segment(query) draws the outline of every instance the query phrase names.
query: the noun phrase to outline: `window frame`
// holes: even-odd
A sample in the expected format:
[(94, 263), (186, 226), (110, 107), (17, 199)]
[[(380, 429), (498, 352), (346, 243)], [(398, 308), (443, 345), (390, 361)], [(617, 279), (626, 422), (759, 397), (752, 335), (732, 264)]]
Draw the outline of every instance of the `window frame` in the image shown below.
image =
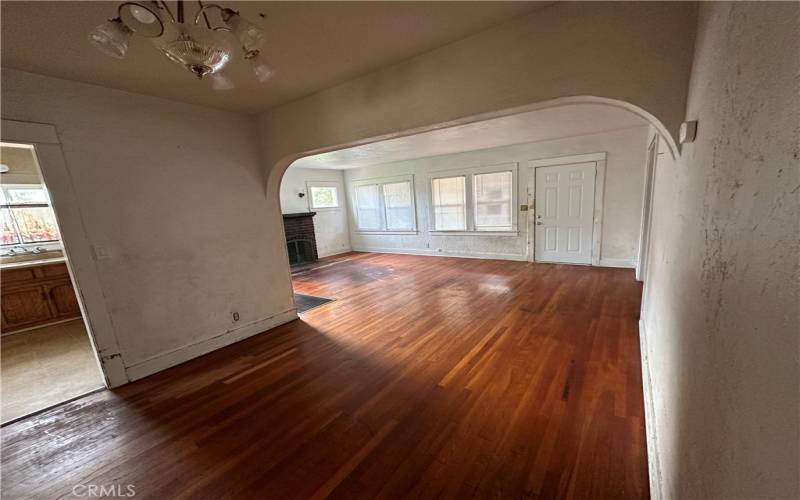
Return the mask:
[[(468, 175), (456, 174), (458, 175), (450, 175), (432, 176), (430, 180), (430, 209), (431, 233), (445, 233), (464, 232), (469, 229), (469, 207), (468, 190), (469, 188)], [(436, 229), (436, 209), (434, 199), (434, 190), (433, 185), (436, 180), (449, 179), (453, 179), (456, 178), (464, 178), (464, 228), (460, 229), (444, 230)]]
[[(335, 181), (306, 181), (306, 195), (308, 199), (308, 206), (310, 211), (317, 211), (338, 210), (342, 208), (342, 201), (341, 196), (342, 192), (340, 183)], [(312, 188), (334, 188), (336, 192), (336, 206), (326, 207), (315, 207), (313, 201)]]
[[(361, 232), (370, 232), (381, 231), (383, 227), (382, 219), (385, 219), (381, 215), (383, 212), (381, 186), (375, 183), (365, 183), (354, 186), (353, 191), (353, 201), (355, 225), (356, 229)], [(359, 213), (362, 209), (359, 203), (358, 190), (367, 187), (374, 187), (375, 189), (377, 200), (377, 207), (370, 207), (370, 210), (376, 209), (378, 213), (378, 227), (362, 227)]]
[[(413, 183), (409, 180), (398, 180), (396, 181), (384, 182), (379, 185), (383, 216), (384, 225), (386, 231), (401, 232), (414, 231), (416, 228), (416, 208), (414, 202), (414, 188)], [(404, 184), (408, 185), (409, 193), (409, 204), (408, 208), (411, 212), (411, 227), (405, 228), (395, 228), (389, 227), (389, 208), (386, 201), (386, 194), (385, 187), (389, 185), (395, 185), (398, 184)]]
[[(60, 231), (57, 239), (34, 242), (24, 242), (22, 238), (22, 231), (19, 226), (19, 222), (14, 214), (13, 209), (28, 208), (45, 208), (49, 209), (54, 221), (57, 221), (47, 189), (43, 184), (2, 184), (0, 187), (0, 210), (7, 209), (11, 219), (16, 234), (19, 242), (15, 243), (0, 244), (0, 248), (4, 249), (23, 248), (43, 248), (46, 250), (58, 250), (62, 249), (62, 241)], [(5, 192), (7, 189), (31, 189), (42, 190), (47, 201), (27, 203), (21, 202), (10, 202)]]
[[(359, 234), (388, 234), (407, 235), (418, 234), (418, 220), (416, 204), (416, 196), (414, 178), (413, 174), (399, 176), (359, 179), (348, 182), (348, 192), (350, 200), (352, 220), (354, 231)], [(388, 221), (386, 209), (386, 204), (383, 185), (396, 183), (408, 183), (410, 191), (410, 198), (412, 218), (412, 229), (390, 229), (387, 227)], [(356, 192), (358, 187), (371, 185), (378, 186), (378, 197), (380, 216), (380, 229), (364, 229), (360, 227), (358, 216), (359, 209), (357, 196)]]
[[(473, 205), (472, 209), (474, 231), (482, 233), (505, 232), (513, 231), (515, 227), (514, 220), (515, 205), (514, 202), (514, 194), (515, 188), (513, 170), (503, 170), (501, 171), (476, 173), (472, 174), (473, 182)], [(508, 200), (509, 208), (510, 222), (508, 229), (500, 226), (483, 226), (487, 229), (478, 228), (478, 204), (476, 195), (477, 184), (474, 179), (478, 176), (494, 175), (492, 174), (505, 173), (511, 174), (510, 199)]]
[[(428, 190), (428, 211), (430, 230), (430, 235), (451, 236), (519, 236), (519, 179), (517, 162), (508, 162), (500, 164), (434, 171), (429, 173)], [(512, 183), (511, 190), (512, 198), (511, 205), (512, 225), (510, 230), (489, 230), (475, 229), (476, 218), (474, 194), (474, 175), (497, 173), (499, 172), (512, 172)], [(433, 180), (439, 178), (459, 177), (457, 176), (465, 176), (466, 204), (466, 230), (434, 230), (435, 225), (433, 199)]]

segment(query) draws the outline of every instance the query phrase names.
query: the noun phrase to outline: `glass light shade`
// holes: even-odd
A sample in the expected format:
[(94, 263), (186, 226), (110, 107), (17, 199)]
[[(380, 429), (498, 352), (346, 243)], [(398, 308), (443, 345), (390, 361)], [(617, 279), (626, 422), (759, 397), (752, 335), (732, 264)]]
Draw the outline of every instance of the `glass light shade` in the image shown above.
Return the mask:
[(263, 60), (260, 55), (258, 55), (246, 59), (250, 65), (257, 79), (261, 83), (263, 83), (270, 79), (275, 73), (273, 69)]
[(133, 32), (123, 24), (119, 18), (105, 22), (98, 26), (91, 31), (88, 36), (89, 42), (96, 48), (107, 55), (117, 58), (122, 58), (126, 55), (128, 48), (128, 41)]
[(164, 35), (156, 40), (155, 44), (169, 59), (183, 66), (200, 78), (207, 74), (214, 73), (222, 69), (230, 60), (234, 49), (223, 33), (214, 31), (195, 25), (179, 23), (167, 23)]
[(159, 16), (156, 8), (143, 2), (125, 2), (120, 5), (118, 11), (120, 17), (123, 23), (136, 34), (145, 37), (152, 38), (160, 36), (164, 30), (163, 24)]
[(239, 40), (246, 51), (258, 50), (262, 48), (265, 41), (265, 35), (262, 29), (244, 18), (237, 13), (232, 13), (226, 20), (233, 33)]
[(221, 73), (212, 73), (209, 75), (211, 79), (211, 85), (213, 90), (229, 90), (235, 88), (233, 81), (225, 75)]

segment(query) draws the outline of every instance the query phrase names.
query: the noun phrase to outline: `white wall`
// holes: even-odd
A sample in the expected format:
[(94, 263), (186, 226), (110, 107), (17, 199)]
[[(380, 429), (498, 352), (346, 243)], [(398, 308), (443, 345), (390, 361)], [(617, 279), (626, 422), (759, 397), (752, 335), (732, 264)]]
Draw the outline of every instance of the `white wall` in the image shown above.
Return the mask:
[[(281, 183), (280, 195), (281, 209), (283, 214), (315, 211), (314, 222), (316, 244), (319, 258), (346, 252), (351, 249), (350, 244), (347, 211), (348, 202), (345, 194), (343, 173), (339, 170), (294, 168), (288, 168)], [(317, 181), (336, 183), (339, 197), (339, 208), (315, 209), (310, 209), (310, 197), (307, 187), (309, 182)], [(299, 197), (298, 193), (303, 193), (304, 197)]]
[(644, 295), (643, 337), (648, 381), (648, 423), (655, 498), (800, 498), (800, 270), (800, 202), (800, 93), (797, 76), (800, 72), (800, 3), (714, 3), (701, 6), (695, 61), (690, 85), (687, 118), (699, 120), (697, 141), (684, 146), (680, 162), (662, 153), (657, 164), (654, 220)]
[[(101, 302), (86, 303), (95, 335), (115, 337), (120, 353), (103, 353), (110, 359), (121, 356), (128, 378), (139, 377), (295, 317), (291, 297), (284, 292), (289, 283), (277, 287), (273, 266), (286, 260), (285, 249), (271, 244), (276, 230), (265, 222), (267, 207), (253, 121), (248, 117), (4, 68), (2, 74), (2, 116), (6, 119), (55, 124), (69, 175), (63, 182), (48, 186), (58, 209), (58, 200), (76, 194), (80, 221), (86, 233), (63, 232), (68, 251), (81, 248), (79, 237), (108, 254), (89, 267), (76, 270), (79, 285), (97, 275), (101, 289)], [(102, 311), (110, 316), (109, 326), (99, 319)], [(232, 321), (232, 311), (240, 312), (240, 321)], [(42, 164), (46, 181), (48, 165)]]
[(528, 259), (528, 229), (526, 221), (527, 212), (519, 212), (519, 234), (515, 236), (488, 236), (479, 234), (463, 236), (429, 234), (433, 223), (429, 220), (430, 190), (428, 184), (431, 172), (512, 163), (518, 164), (518, 205), (527, 203), (528, 161), (578, 154), (606, 152), (608, 156), (606, 167), (605, 192), (601, 253), (601, 264), (632, 267), (635, 263), (640, 226), (645, 157), (648, 126), (643, 126), (616, 131), (535, 143), (515, 145), (373, 166), (344, 171), (350, 199), (352, 199), (352, 181), (402, 175), (414, 175), (418, 235), (380, 235), (359, 233), (351, 210), (351, 242), (355, 250), (401, 252), (519, 260)]
[[(474, 35), (334, 87), (271, 109), (259, 116), (266, 166), (271, 168), (289, 155), (356, 143), (360, 141), (454, 124), (478, 115), (491, 115), (559, 98), (594, 96), (630, 103), (652, 114), (671, 134), (676, 134), (683, 115), (694, 40), (696, 5), (689, 2), (556, 2), (551, 5)], [(282, 164), (271, 179), (276, 198), (280, 176), (287, 164)]]

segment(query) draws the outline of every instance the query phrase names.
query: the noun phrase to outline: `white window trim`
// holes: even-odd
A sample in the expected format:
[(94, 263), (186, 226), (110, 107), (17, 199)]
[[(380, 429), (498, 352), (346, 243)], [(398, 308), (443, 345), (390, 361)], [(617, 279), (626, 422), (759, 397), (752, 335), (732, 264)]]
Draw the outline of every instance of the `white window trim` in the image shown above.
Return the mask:
[[(406, 175), (353, 180), (349, 184), (348, 194), (351, 208), (351, 213), (353, 224), (352, 226), (357, 234), (374, 235), (414, 235), (418, 234), (418, 227), (416, 203), (416, 190), (413, 173)], [(386, 213), (386, 209), (383, 191), (383, 184), (402, 183), (407, 181), (410, 185), (412, 220), (412, 229), (406, 230), (387, 229)], [(358, 207), (356, 193), (356, 188), (364, 185), (377, 185), (379, 194), (379, 205), (381, 216), (381, 229), (361, 229), (358, 225)]]
[(430, 235), (441, 236), (487, 236), (510, 237), (515, 237), (519, 235), (519, 231), (489, 231), (487, 230), (471, 231), (451, 230), (453, 231), (443, 230), (430, 231)]
[[(475, 236), (515, 236), (519, 234), (518, 217), (519, 213), (518, 206), (519, 187), (518, 182), (518, 162), (510, 162), (502, 164), (436, 171), (430, 172), (427, 185), (429, 205), (429, 219), (431, 228), (435, 227), (432, 183), (434, 179), (465, 176), (466, 230), (438, 230), (432, 229), (428, 232), (432, 235)], [(512, 230), (504, 231), (478, 230), (475, 227), (475, 212), (474, 203), (473, 176), (477, 174), (483, 174), (512, 171)]]
[[(342, 207), (342, 194), (341, 183), (334, 181), (306, 181), (306, 193), (308, 206), (310, 211), (329, 211), (340, 210)], [(337, 199), (337, 206), (333, 207), (314, 207), (313, 205), (311, 189), (313, 187), (332, 187), (336, 189)]]
[[(477, 201), (473, 200), (472, 213), (474, 227), (476, 232), (487, 233), (502, 233), (516, 230), (514, 219), (514, 214), (516, 211), (514, 200), (514, 194), (515, 188), (513, 170), (503, 170), (498, 172), (482, 173), (477, 173), (472, 175), (473, 181), (476, 176), (481, 175), (490, 175), (494, 173), (511, 173), (511, 198), (509, 203), (510, 207), (511, 227), (508, 229), (504, 229), (497, 226), (490, 226), (485, 229), (479, 229), (477, 225), (478, 217), (478, 206)], [(473, 183), (473, 199), (475, 196), (475, 186)]]
[[(47, 251), (63, 250), (61, 235), (59, 232), (59, 238), (56, 240), (37, 242), (25, 243), (20, 240), (19, 243), (3, 245), (0, 248), (0, 254), (5, 256), (9, 250), (16, 248), (22, 248), (26, 249), (33, 248), (41, 248)], [(2, 183), (2, 189), (43, 189), (47, 201), (45, 203), (55, 217), (51, 199), (46, 187), (43, 183), (35, 184), (23, 184), (9, 183), (11, 184)], [(20, 203), (18, 204), (10, 204), (23, 207), (27, 204)], [(43, 203), (36, 203), (35, 206), (41, 205)]]
[[(450, 175), (432, 175), (429, 180), (428, 184), (429, 194), (429, 217), (431, 228), (431, 234), (469, 233), (470, 229), (469, 198), (470, 180), (469, 175), (459, 173)], [(433, 182), (438, 179), (463, 178), (464, 178), (464, 213), (465, 229), (445, 230), (439, 230), (435, 229), (436, 225), (435, 212), (435, 206), (433, 192)]]

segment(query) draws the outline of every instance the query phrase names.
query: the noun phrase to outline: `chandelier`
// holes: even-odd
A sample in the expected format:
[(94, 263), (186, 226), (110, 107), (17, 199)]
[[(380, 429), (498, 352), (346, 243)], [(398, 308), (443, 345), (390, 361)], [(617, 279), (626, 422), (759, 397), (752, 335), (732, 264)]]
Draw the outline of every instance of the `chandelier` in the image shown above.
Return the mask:
[[(265, 39), (263, 30), (241, 16), (237, 11), (214, 4), (204, 4), (200, 1), (194, 16), (186, 19), (183, 0), (177, 0), (175, 16), (166, 2), (149, 1), (125, 2), (118, 6), (118, 16), (99, 25), (90, 32), (88, 37), (91, 44), (105, 54), (117, 58), (124, 58), (127, 52), (129, 39), (134, 35), (151, 39), (154, 45), (170, 60), (180, 65), (200, 79), (210, 77), (213, 89), (226, 90), (234, 87), (234, 83), (221, 72), (231, 60), (235, 52), (234, 36), (241, 48), (243, 57), (250, 65), (257, 80), (262, 83), (268, 80), (274, 73), (261, 54)], [(214, 27), (208, 15), (213, 11), (217, 11), (222, 24)]]

